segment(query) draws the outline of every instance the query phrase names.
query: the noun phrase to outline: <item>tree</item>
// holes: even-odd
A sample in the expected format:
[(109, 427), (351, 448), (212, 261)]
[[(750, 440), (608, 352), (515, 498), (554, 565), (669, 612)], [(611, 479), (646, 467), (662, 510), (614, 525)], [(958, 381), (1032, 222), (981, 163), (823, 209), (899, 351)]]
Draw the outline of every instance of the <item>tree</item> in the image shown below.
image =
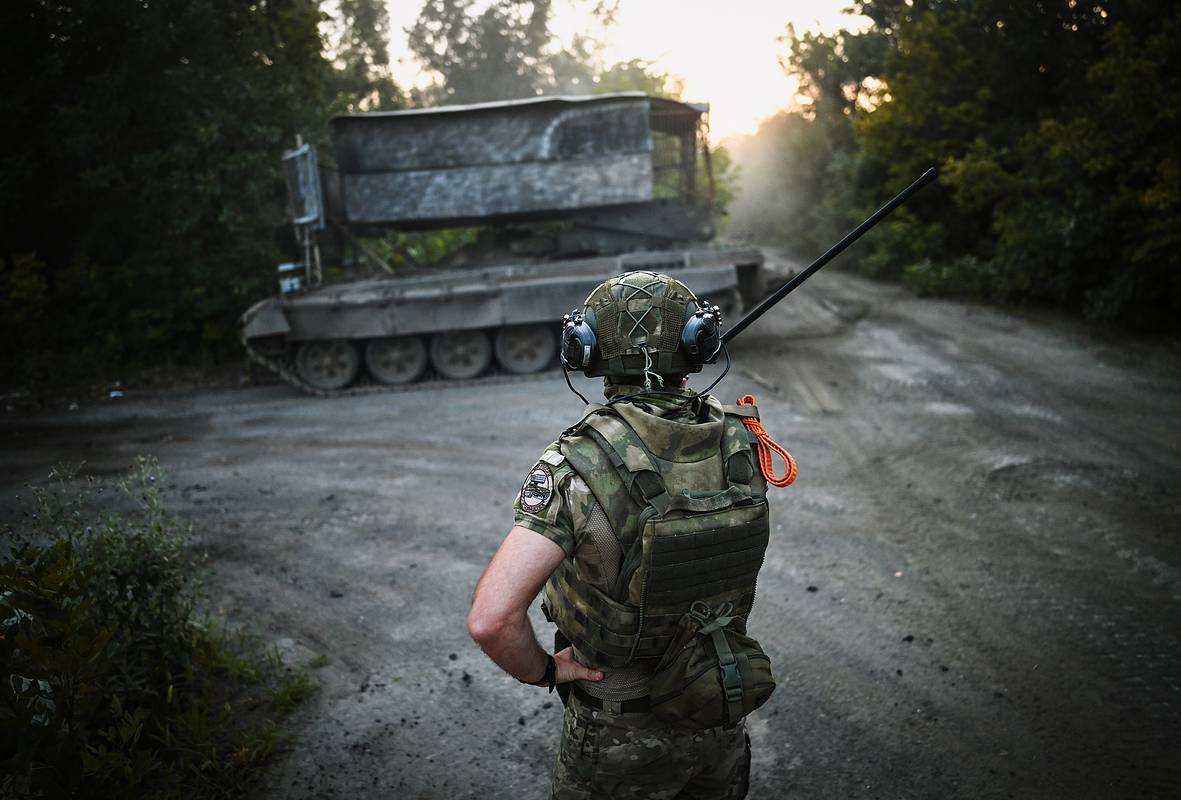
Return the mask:
[(1176, 145), (1181, 139), (1181, 119), (1162, 87), (1181, 66), (1175, 43), (1181, 32), (1181, 12), (1176, 7), (1162, 14), (1155, 4), (1130, 2), (1111, 14), (1099, 37), (1100, 54), (1084, 72), (1079, 91), (1064, 102), (1062, 112), (1042, 120), (1020, 139), (1013, 170), (997, 171), (987, 159), (955, 161), (957, 191), (963, 195), (978, 169), (994, 170), (1004, 191), (996, 192), (993, 218), (998, 268), (1008, 283), (1022, 281), (1013, 291), (1044, 301), (1079, 308), (1092, 317), (1115, 320), (1137, 328), (1176, 326), (1181, 305), (1181, 162)]
[(481, 10), (478, 0), (425, 0), (414, 27), (408, 31), (410, 49), (428, 70), (439, 76), (440, 83), (434, 96), (424, 98), (434, 102), (465, 103), (510, 99), (541, 94), (550, 87), (549, 50), (553, 38), (549, 28), (551, 0), (497, 0)]
[[(888, 220), (859, 248), (861, 268), (874, 275), (899, 277), (919, 291), (1052, 306), (1137, 327), (1176, 326), (1181, 308), (1181, 280), (1177, 276), (1181, 190), (1178, 115), (1162, 86), (1180, 65), (1175, 40), (1181, 29), (1181, 8), (1134, 0), (1114, 6), (1065, 0), (1031, 3), (1020, 0), (856, 0), (852, 9), (874, 21), (869, 32), (790, 37), (786, 68), (799, 76), (808, 100), (789, 116), (773, 121), (755, 138), (763, 160), (761, 190), (781, 207), (739, 197), (740, 228), (759, 236), (782, 230), (790, 243), (807, 242), (810, 232), (846, 227), (849, 208), (861, 217), (932, 164), (941, 167), (940, 180)], [(800, 193), (813, 199), (809, 207), (795, 200)]]
[(335, 0), (333, 9), (324, 15), (330, 24), (325, 45), (333, 67), (331, 91), (346, 111), (374, 111), (400, 108), (406, 103), (392, 77), (390, 63), (388, 10), (384, 0)]
[(881, 104), (879, 75), (888, 44), (887, 37), (873, 31), (861, 35), (842, 30), (835, 34), (805, 33), (799, 36), (790, 24), (783, 40), (788, 50), (781, 62), (784, 70), (799, 77), (802, 102), (764, 122), (757, 133), (735, 146), (735, 157), (743, 174), (742, 187), (734, 203), (731, 234), (782, 246), (787, 254), (801, 260), (810, 259), (823, 251), (852, 225), (860, 210), (854, 191), (861, 180), (862, 161), (854, 137), (854, 118)]
[[(916, 5), (889, 21), (897, 44), (885, 60), (890, 102), (858, 121), (858, 141), (869, 162), (894, 185), (901, 185), (929, 163), (943, 166), (941, 186), (912, 206), (910, 217), (888, 225), (875, 254), (878, 264), (905, 271), (906, 279), (923, 290), (965, 292), (1008, 302), (1038, 302), (1139, 326), (1167, 324), (1181, 303), (1176, 277), (1177, 165), (1177, 115), (1158, 87), (1179, 64), (1170, 40), (1181, 28), (1181, 10), (1141, 1), (1111, 7), (1071, 2), (1031, 3), (1008, 0), (969, 3), (931, 0)], [(864, 2), (862, 8), (898, 5)]]
[[(551, 0), (500, 0), (487, 4), (478, 0), (425, 0), (415, 24), (408, 32), (410, 49), (426, 70), (436, 76), (436, 86), (417, 99), (421, 104), (466, 103), (513, 99), (548, 94), (580, 94), (622, 91), (638, 91), (678, 99), (682, 88), (674, 76), (651, 69), (651, 64), (639, 58), (608, 65), (603, 61), (604, 41), (590, 35), (575, 35), (569, 45), (562, 45), (549, 27), (552, 8)], [(618, 1), (596, 0), (589, 13), (607, 30), (613, 22), (618, 9)]]
[[(276, 156), (301, 131), (316, 136), (327, 104), (328, 66), (320, 56), (319, 9), (311, 0), (271, 0), (265, 4), (227, 0), (74, 0), (63, 2), (21, 0), (0, 5), (0, 20), (7, 42), (0, 55), (6, 80), (5, 114), (0, 116), (0, 318), (5, 361), (45, 369), (44, 352), (70, 353), (73, 366), (89, 372), (104, 364), (201, 357), (231, 348), (235, 318), (270, 280), (285, 203)], [(14, 309), (21, 298), (38, 306)]]
[(683, 93), (683, 83), (677, 76), (654, 69), (652, 63), (641, 59), (633, 59), (608, 65), (596, 74), (589, 75), (593, 93), (628, 92), (642, 92), (651, 96), (663, 97), (680, 101)]

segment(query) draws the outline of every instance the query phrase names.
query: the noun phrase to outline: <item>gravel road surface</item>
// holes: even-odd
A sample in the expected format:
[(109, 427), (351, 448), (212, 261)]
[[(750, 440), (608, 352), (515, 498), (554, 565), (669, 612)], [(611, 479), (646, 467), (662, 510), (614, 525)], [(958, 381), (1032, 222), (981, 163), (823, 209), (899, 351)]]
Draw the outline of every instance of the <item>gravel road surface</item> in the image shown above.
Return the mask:
[[(797, 484), (773, 493), (772, 542), (751, 627), (773, 657), (781, 685), (752, 721), (754, 798), (1181, 798), (1181, 351), (1176, 344), (1122, 339), (1056, 318), (915, 298), (898, 289), (831, 272), (822, 274), (734, 342), (734, 368), (716, 392), (727, 402), (748, 391), (758, 397), (766, 428), (799, 459)], [(578, 416), (581, 405), (554, 373), (520, 382), (318, 401), (281, 385), (212, 392), (136, 394), (57, 416), (0, 416), (0, 483), (6, 503), (25, 480), (42, 480), (53, 463), (86, 461), (86, 473), (119, 475), (138, 453), (155, 455), (172, 475), (169, 506), (193, 521), (210, 566), (207, 582), (213, 608), (275, 642), (290, 661), (328, 661), (314, 672), (322, 691), (294, 716), (292, 746), (277, 758), (264, 795), (274, 798), (545, 798), (562, 716), (558, 699), (499, 673), (467, 636), (464, 619), (471, 588), (510, 525), (513, 496), (541, 449)], [(544, 642), (551, 633), (535, 607), (534, 620)]]

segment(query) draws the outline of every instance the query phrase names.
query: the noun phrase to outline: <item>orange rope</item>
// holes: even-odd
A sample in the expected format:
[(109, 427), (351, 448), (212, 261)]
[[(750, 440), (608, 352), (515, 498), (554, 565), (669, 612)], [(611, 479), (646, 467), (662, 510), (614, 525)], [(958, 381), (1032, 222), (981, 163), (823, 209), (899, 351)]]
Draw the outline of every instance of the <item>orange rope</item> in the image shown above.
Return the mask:
[[(747, 429), (758, 437), (758, 451), (761, 472), (769, 484), (779, 487), (785, 487), (793, 483), (797, 476), (797, 465), (794, 459), (784, 448), (770, 438), (758, 419), (744, 417), (743, 422)], [(772, 453), (778, 454), (786, 463), (786, 469), (783, 476), (776, 476), (772, 460)], [(737, 401), (738, 405), (755, 405), (755, 398), (750, 394), (740, 397)]]

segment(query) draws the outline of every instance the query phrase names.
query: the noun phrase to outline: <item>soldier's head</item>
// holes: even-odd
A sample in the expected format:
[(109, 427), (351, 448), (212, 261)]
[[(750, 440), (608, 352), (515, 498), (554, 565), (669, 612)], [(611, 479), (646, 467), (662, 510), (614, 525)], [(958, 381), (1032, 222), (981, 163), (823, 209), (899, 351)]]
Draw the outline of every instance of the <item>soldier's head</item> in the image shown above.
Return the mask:
[(609, 381), (649, 385), (653, 376), (660, 376), (659, 384), (671, 387), (679, 384), (684, 375), (700, 371), (704, 364), (715, 362), (720, 351), (720, 313), (717, 306), (703, 304), (685, 284), (666, 275), (644, 271), (633, 271), (614, 277), (601, 284), (590, 294), (581, 310), (577, 309), (564, 318), (560, 356), (566, 368), (582, 371), (589, 376), (605, 376)]

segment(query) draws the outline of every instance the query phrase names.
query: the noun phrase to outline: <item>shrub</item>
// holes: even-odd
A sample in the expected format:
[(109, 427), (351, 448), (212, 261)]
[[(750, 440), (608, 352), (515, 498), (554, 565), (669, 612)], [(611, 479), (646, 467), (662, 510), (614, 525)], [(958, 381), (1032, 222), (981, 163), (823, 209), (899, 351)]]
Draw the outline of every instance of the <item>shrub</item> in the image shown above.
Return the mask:
[(905, 267), (902, 276), (903, 284), (920, 296), (951, 296), (982, 300), (995, 300), (1002, 297), (1004, 288), (999, 282), (997, 268), (989, 261), (982, 261), (972, 256), (964, 256), (948, 262), (935, 262), (927, 258)]
[[(281, 741), (277, 721), (311, 690), (306, 675), (285, 673), (276, 657), (246, 657), (248, 641), (219, 631), (197, 611), (199, 599), (196, 566), (186, 550), (190, 530), (166, 513), (160, 491), (160, 469), (153, 460), (139, 460), (131, 478), (117, 485), (117, 498), (103, 498), (104, 486), (55, 471), (55, 484), (21, 501), (23, 516), (8, 528), (8, 551), (0, 554), (0, 695), (0, 795), (38, 797), (238, 797), (249, 790), (259, 766)], [(103, 499), (124, 510), (96, 510)]]

